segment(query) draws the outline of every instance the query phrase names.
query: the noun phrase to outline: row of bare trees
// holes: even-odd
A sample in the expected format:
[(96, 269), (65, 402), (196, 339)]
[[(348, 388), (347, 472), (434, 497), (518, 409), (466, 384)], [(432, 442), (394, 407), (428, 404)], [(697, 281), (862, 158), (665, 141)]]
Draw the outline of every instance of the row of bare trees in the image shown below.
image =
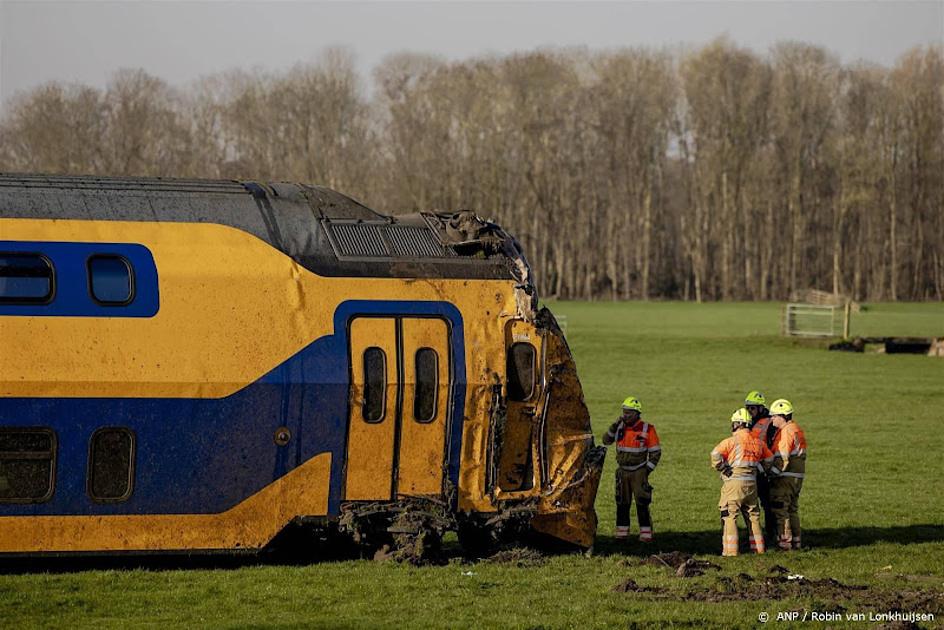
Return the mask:
[(471, 209), (499, 221), (520, 237), (537, 272), (542, 294), (568, 298), (656, 298), (751, 300), (784, 299), (793, 289), (821, 288), (858, 299), (944, 299), (944, 55), (940, 48), (914, 48), (893, 67), (841, 63), (823, 48), (784, 42), (763, 56), (722, 39), (697, 50), (544, 51), (447, 63), (432, 57), (409, 54), (392, 55), (376, 68), (369, 91), (345, 51), (329, 50), (316, 62), (279, 74), (234, 72), (211, 76), (181, 91), (142, 71), (121, 71), (105, 89), (51, 83), (12, 99), (0, 120), (0, 170), (75, 173), (292, 180), (328, 185), (385, 212)]

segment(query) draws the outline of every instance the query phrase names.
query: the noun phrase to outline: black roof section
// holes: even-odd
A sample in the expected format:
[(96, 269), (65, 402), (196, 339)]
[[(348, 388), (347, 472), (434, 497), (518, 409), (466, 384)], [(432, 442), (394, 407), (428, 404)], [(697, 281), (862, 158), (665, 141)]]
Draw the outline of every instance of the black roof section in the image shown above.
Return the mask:
[[(448, 214), (422, 213), (397, 216), (383, 215), (338, 192), (324, 187), (281, 182), (265, 183), (243, 181), (18, 174), (0, 174), (0, 217), (12, 218), (192, 222), (224, 224), (247, 232), (269, 243), (315, 273), (327, 276), (418, 277), (513, 279), (512, 260), (486, 237), (480, 247), (476, 238), (452, 228), (459, 217), (467, 228), (470, 213)], [(476, 218), (480, 227), (474, 234), (491, 233), (500, 228)], [(486, 230), (480, 226), (492, 226), (496, 230)]]

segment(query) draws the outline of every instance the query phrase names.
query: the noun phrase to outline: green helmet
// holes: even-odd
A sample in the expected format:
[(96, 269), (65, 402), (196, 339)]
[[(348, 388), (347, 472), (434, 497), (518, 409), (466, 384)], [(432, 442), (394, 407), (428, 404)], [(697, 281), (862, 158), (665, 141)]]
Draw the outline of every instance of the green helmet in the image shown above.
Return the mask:
[(759, 391), (754, 390), (748, 393), (745, 399), (744, 403), (745, 405), (760, 406), (765, 406), (766, 400), (765, 396)]
[(792, 403), (785, 399), (778, 399), (771, 404), (770, 411), (772, 415), (790, 415), (794, 413), (794, 409)]
[(753, 421), (747, 409), (742, 407), (736, 410), (731, 417), (731, 423), (738, 423), (748, 425)]
[(632, 396), (628, 396), (623, 402), (621, 407), (625, 410), (634, 410), (640, 413), (642, 412), (642, 405), (638, 398)]

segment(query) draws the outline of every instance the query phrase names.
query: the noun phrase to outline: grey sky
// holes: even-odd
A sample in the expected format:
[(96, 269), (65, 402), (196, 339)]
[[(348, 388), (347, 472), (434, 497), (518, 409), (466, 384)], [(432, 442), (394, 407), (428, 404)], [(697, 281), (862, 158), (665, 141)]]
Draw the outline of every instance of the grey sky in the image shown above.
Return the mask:
[(282, 69), (314, 57), (326, 46), (345, 45), (353, 50), (364, 75), (388, 53), (404, 50), (433, 53), (452, 59), (492, 52), (500, 53), (546, 46), (588, 46), (594, 49), (627, 46), (698, 45), (726, 33), (737, 43), (762, 51), (778, 40), (793, 39), (824, 45), (846, 61), (862, 59), (890, 65), (904, 51), (918, 44), (944, 43), (944, 0), (885, 2), (514, 2), (230, 2), (59, 2), (0, 0), (0, 103), (19, 91), (53, 80), (104, 86), (113, 72), (120, 67), (140, 67), (178, 86), (204, 75), (236, 67)]

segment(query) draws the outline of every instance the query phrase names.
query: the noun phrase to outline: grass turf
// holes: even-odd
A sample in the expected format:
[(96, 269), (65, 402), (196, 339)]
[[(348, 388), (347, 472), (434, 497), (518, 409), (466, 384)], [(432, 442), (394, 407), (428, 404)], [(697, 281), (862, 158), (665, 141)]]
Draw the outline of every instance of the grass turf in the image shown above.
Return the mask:
[[(924, 356), (828, 353), (821, 342), (802, 342), (779, 338), (779, 305), (657, 303), (556, 303), (551, 309), (567, 317), (567, 329), (598, 438), (619, 412), (619, 402), (630, 393), (643, 399), (646, 419), (657, 426), (665, 449), (661, 465), (653, 476), (656, 542), (646, 547), (634, 541), (618, 545), (610, 536), (614, 521), (612, 478), (615, 458), (609, 453), (597, 505), (601, 525), (594, 556), (557, 556), (529, 566), (484, 562), (421, 568), (365, 561), (323, 563), (309, 566), (244, 566), (237, 568), (173, 570), (89, 570), (66, 573), (21, 572), (0, 576), (0, 619), (18, 626), (102, 626), (152, 625), (358, 627), (587, 627), (680, 626), (753, 627), (760, 612), (845, 610), (849, 612), (885, 612), (895, 593), (905, 593), (903, 607), (944, 593), (944, 360)], [(789, 397), (810, 443), (808, 474), (800, 501), (807, 551), (719, 559), (718, 478), (708, 467), (708, 451), (726, 435), (730, 415), (748, 390), (758, 388), (770, 397)], [(893, 305), (875, 305), (853, 317), (853, 335), (944, 335), (944, 304)], [(774, 564), (814, 579), (833, 578), (844, 583), (871, 587), (860, 595), (786, 588), (772, 599), (713, 602), (703, 594), (723, 591), (743, 573), (754, 577), (740, 591), (758, 589)], [(721, 565), (703, 576), (679, 579), (664, 568), (639, 563), (650, 552), (683, 550)], [(651, 592), (619, 593), (612, 589), (629, 578)], [(840, 620), (831, 626), (862, 626)]]

